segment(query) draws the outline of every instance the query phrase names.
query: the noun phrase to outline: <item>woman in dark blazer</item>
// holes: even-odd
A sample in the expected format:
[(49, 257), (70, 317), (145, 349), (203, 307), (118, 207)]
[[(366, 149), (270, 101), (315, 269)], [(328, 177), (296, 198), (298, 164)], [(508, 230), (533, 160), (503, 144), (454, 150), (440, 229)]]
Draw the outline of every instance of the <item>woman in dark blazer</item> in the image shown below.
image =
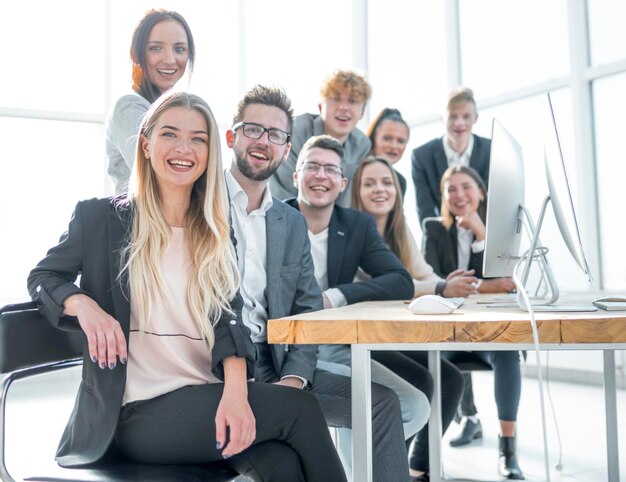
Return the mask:
[[(143, 463), (194, 464), (226, 459), (226, 463), (257, 480), (346, 480), (318, 403), (310, 394), (287, 387), (247, 382), (254, 370), (255, 350), (241, 316), (242, 300), (238, 292), (239, 281), (228, 219), (228, 202), (223, 177), (217, 124), (207, 104), (197, 96), (180, 92), (166, 94), (151, 107), (143, 121), (137, 146), (134, 181), (126, 197), (79, 202), (65, 235), (29, 275), (28, 291), (52, 324), (62, 329), (81, 329), (85, 334), (83, 376), (73, 411), (58, 448), (57, 461), (67, 468), (100, 460), (113, 445), (126, 457)], [(280, 463), (260, 456), (257, 443), (278, 439), (287, 451), (280, 449)], [(80, 287), (73, 284), (80, 273)]]
[[(439, 276), (444, 277), (454, 270), (461, 269), (473, 269), (478, 280), (478, 291), (489, 293), (511, 291), (516, 287), (510, 278), (482, 279), (482, 263), (485, 234), (485, 219), (487, 195), (485, 184), (477, 171), (470, 167), (458, 165), (446, 169), (441, 181), (442, 202), (441, 207), (441, 221), (432, 221), (426, 224), (425, 234), (426, 238), (425, 258)], [(524, 478), (517, 462), (515, 451), (515, 440), (516, 420), (521, 390), (521, 376), (518, 351), (494, 351), (492, 352), (474, 352), (475, 356), (479, 357), (492, 366), (494, 373), (495, 393), (501, 430), (500, 443), (500, 472), (507, 479), (519, 480)], [(473, 413), (464, 413), (474, 427), (474, 436), (481, 436), (480, 423)], [(454, 362), (456, 352), (450, 352), (445, 354), (450, 361)]]

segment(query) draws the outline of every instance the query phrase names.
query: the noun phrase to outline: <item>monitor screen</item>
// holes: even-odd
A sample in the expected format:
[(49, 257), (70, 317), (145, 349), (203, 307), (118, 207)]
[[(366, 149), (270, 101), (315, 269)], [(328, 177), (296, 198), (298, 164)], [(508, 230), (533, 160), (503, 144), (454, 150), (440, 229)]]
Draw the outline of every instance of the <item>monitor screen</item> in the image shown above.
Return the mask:
[(512, 276), (519, 254), (520, 245), (523, 228), (523, 209), (525, 198), (525, 186), (523, 152), (521, 146), (497, 119), (493, 119), (489, 179), (489, 189), (487, 203), (485, 247), (483, 263), (483, 277), (497, 277)]
[(572, 256), (585, 274), (590, 274), (587, 262), (584, 255), (578, 224), (575, 212), (565, 164), (563, 156), (551, 99), (548, 92), (547, 97), (548, 101), (550, 124), (547, 129), (548, 136), (545, 143), (545, 166), (549, 192), (556, 220), (562, 237)]

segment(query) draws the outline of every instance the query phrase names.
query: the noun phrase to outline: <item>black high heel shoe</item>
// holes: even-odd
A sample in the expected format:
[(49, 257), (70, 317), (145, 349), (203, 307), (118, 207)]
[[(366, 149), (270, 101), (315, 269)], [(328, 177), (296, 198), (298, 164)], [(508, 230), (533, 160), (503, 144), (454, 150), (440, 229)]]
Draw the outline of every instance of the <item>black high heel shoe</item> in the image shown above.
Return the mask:
[(516, 456), (516, 441), (515, 436), (511, 437), (507, 437), (499, 436), (499, 471), (501, 476), (508, 480), (526, 480), (518, 464)]

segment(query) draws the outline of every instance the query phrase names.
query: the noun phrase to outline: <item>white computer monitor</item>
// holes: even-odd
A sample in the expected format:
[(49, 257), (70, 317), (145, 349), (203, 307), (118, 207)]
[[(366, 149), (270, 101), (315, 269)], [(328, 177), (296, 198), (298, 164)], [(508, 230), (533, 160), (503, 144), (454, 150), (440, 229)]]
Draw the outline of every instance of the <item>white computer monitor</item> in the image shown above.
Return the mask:
[(585, 274), (590, 275), (590, 271), (584, 254), (580, 232), (575, 211), (565, 163), (563, 155), (551, 98), (549, 92), (547, 96), (552, 129), (548, 128), (549, 135), (545, 144), (545, 167), (550, 197), (558, 227), (562, 237), (573, 258)]
[(511, 277), (518, 260), (523, 227), (523, 209), (525, 197), (524, 163), (522, 146), (517, 141), (497, 119), (493, 119), (490, 158), (486, 221), (485, 248), (483, 260), (483, 277)]
[[(548, 184), (548, 194), (543, 203), (536, 227), (530, 214), (524, 205), (524, 160), (521, 146), (505, 128), (495, 118), (493, 123), (486, 225), (486, 232), (483, 268), (483, 276), (488, 277), (510, 276), (523, 266), (521, 274), (517, 272), (518, 286), (526, 286), (533, 261), (538, 263), (542, 278), (547, 288), (547, 295), (531, 301), (535, 310), (548, 311), (579, 311), (596, 309), (592, 307), (553, 305), (559, 296), (559, 290), (546, 256), (548, 249), (540, 244), (539, 236), (548, 204), (552, 204), (556, 220), (562, 237), (572, 255), (584, 273), (591, 276), (584, 254), (556, 123), (549, 93), (547, 99), (548, 120), (545, 143), (545, 167)], [(530, 239), (530, 248), (520, 257), (520, 242), (525, 228)], [(517, 304), (524, 309), (528, 309), (518, 293)]]

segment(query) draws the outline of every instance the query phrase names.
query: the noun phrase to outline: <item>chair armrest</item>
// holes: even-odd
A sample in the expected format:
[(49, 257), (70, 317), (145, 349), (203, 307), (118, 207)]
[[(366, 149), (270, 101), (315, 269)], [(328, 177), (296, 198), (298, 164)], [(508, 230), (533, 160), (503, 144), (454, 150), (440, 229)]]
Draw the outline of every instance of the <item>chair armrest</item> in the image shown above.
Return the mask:
[(0, 480), (10, 482), (14, 482), (6, 467), (5, 454), (6, 407), (6, 405), (9, 389), (12, 383), (17, 380), (28, 377), (81, 365), (82, 363), (82, 357), (68, 360), (57, 361), (24, 368), (13, 371), (4, 375), (0, 381)]
[(40, 315), (34, 303), (20, 303), (0, 308), (0, 373), (7, 373), (23, 368), (82, 357), (84, 334), (79, 331), (72, 332), (60, 330), (50, 325), (46, 319)]

